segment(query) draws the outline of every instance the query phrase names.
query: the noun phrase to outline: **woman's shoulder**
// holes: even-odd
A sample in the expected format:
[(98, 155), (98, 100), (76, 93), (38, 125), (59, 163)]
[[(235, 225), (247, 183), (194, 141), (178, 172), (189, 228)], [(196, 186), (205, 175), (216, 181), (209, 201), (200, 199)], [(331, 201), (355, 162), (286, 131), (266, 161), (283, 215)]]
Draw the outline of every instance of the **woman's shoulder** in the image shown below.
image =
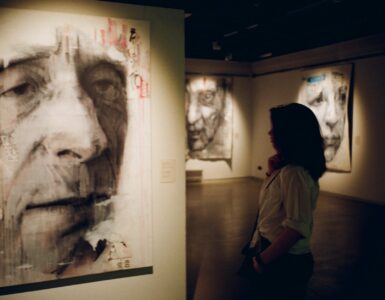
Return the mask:
[(303, 166), (299, 165), (292, 164), (288, 164), (283, 167), (280, 173), (282, 177), (286, 177), (284, 178), (290, 177), (290, 178), (294, 177), (298, 177), (302, 179), (307, 181), (310, 179), (312, 179), (309, 173)]
[(288, 164), (283, 167), (282, 168), (281, 172), (284, 173), (303, 173), (307, 172), (303, 166), (292, 164)]
[(282, 188), (286, 188), (290, 189), (291, 187), (295, 186), (300, 189), (305, 193), (305, 191), (309, 191), (313, 196), (314, 200), (317, 196), (319, 191), (319, 183), (312, 178), (309, 173), (304, 167), (297, 165), (287, 165), (282, 168), (280, 175), (280, 183)]

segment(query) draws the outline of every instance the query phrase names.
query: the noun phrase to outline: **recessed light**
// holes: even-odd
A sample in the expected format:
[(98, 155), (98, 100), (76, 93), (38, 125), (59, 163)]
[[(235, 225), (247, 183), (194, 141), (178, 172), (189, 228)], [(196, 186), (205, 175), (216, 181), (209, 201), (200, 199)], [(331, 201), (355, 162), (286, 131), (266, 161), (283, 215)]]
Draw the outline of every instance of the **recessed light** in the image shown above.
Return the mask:
[(218, 41), (213, 41), (212, 44), (212, 49), (215, 51), (219, 51), (221, 50), (221, 46)]
[(238, 31), (234, 31), (224, 34), (224, 37), (228, 37), (238, 34)]
[(232, 59), (232, 53), (228, 53), (225, 57), (225, 59), (224, 57), (225, 61), (231, 61)]
[(255, 28), (259, 26), (259, 24), (253, 24), (247, 27), (245, 28), (249, 30), (250, 30)]
[(268, 53), (264, 53), (258, 56), (261, 58), (265, 58), (270, 57), (272, 56), (272, 52), (266, 52)]

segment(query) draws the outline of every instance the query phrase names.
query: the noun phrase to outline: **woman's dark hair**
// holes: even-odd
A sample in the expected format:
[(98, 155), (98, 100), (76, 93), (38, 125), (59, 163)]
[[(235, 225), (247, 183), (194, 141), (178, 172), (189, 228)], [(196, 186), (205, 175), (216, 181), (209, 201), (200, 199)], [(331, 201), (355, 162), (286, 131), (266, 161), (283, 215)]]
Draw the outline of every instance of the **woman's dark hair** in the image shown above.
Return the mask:
[(309, 172), (313, 179), (317, 181), (322, 175), (326, 169), (324, 153), (324, 146), (318, 122), (312, 111), (304, 105), (297, 103), (292, 103), (287, 105), (275, 107), (270, 109), (271, 118), (274, 142), (277, 149), (278, 153), (282, 158), (284, 164), (293, 164), (302, 166)]

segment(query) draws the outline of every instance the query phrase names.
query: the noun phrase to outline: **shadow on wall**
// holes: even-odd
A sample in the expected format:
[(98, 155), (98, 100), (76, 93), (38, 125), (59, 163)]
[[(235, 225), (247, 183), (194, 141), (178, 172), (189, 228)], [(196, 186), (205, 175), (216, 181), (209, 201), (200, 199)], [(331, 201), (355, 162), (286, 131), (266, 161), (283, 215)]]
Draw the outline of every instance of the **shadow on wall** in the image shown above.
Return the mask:
[[(207, 184), (195, 183), (187, 185), (187, 300), (242, 300), (249, 299), (247, 284), (236, 275), (243, 258), (240, 251), (249, 238), (254, 224), (261, 181), (250, 179), (227, 181)], [(385, 299), (385, 207), (327, 194), (321, 192), (315, 212), (312, 245), (315, 262), (315, 269), (309, 287), (308, 300), (358, 300)]]
[(315, 220), (312, 244), (315, 261), (315, 270), (309, 286), (309, 299), (313, 300), (328, 299), (385, 299), (385, 237), (384, 233), (385, 225), (385, 207), (351, 200), (321, 195), (318, 204), (315, 215)]

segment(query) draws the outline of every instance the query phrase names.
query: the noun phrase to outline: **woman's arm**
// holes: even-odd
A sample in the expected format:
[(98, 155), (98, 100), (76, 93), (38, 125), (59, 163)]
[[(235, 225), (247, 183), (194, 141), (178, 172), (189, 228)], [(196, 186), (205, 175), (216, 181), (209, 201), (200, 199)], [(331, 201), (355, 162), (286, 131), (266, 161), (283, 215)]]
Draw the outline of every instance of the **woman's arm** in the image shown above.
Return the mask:
[[(273, 242), (270, 246), (260, 253), (259, 258), (261, 265), (270, 263), (284, 254), (288, 252), (291, 247), (293, 247), (296, 242), (309, 234), (312, 221), (312, 215), (313, 211), (312, 204), (312, 195), (310, 185), (307, 181), (305, 172), (301, 167), (295, 166), (283, 168), (279, 175), (280, 177), (281, 183), (280, 187), (283, 198), (283, 206), (285, 217), (282, 222), (283, 230)], [(257, 259), (255, 259), (253, 264), (257, 272), (261, 269), (258, 265)]]
[[(302, 238), (302, 235), (297, 231), (286, 226), (285, 228), (275, 241), (268, 247), (263, 251), (259, 255), (264, 265), (267, 265), (287, 252), (298, 240)], [(255, 257), (253, 259), (253, 267), (258, 273), (262, 272), (262, 266), (259, 265)]]

